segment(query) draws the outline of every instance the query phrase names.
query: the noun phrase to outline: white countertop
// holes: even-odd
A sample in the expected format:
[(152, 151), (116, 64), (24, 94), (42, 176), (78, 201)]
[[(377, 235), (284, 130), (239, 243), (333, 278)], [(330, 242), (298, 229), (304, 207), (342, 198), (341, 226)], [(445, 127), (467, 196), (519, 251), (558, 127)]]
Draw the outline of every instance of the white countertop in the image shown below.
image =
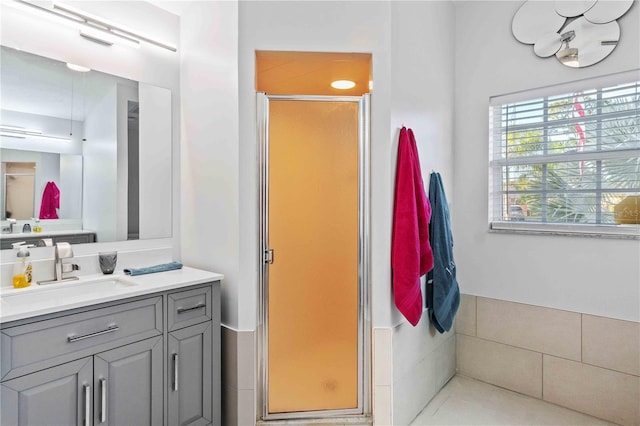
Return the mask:
[(182, 269), (135, 276), (128, 276), (121, 273), (110, 275), (99, 274), (81, 277), (82, 280), (40, 285), (34, 283), (29, 287), (20, 289), (8, 288), (0, 288), (0, 323), (8, 322), (92, 305), (107, 302), (164, 291), (176, 289), (187, 286), (221, 280), (223, 275), (184, 266)]

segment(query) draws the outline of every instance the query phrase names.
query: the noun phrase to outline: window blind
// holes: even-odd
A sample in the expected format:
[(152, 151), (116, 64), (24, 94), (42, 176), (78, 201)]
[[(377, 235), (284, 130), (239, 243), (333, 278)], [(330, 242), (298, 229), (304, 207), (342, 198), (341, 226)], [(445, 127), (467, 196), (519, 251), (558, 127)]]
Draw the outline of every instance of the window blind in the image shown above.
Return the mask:
[(615, 206), (626, 197), (640, 195), (640, 82), (636, 81), (608, 86), (601, 84), (592, 88), (541, 96), (532, 93), (531, 99), (520, 94), (521, 101), (507, 103), (494, 99), (490, 111), (490, 222), (493, 229), (530, 229), (538, 231), (565, 229), (593, 233), (620, 232), (611, 228), (615, 226)]

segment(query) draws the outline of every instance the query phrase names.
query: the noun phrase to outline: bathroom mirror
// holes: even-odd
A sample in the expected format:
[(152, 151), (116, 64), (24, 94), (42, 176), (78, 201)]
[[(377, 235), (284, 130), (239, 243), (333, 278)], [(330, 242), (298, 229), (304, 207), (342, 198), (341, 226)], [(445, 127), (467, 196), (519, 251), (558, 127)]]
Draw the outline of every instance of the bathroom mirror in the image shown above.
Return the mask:
[(590, 9), (596, 4), (596, 0), (555, 0), (555, 9), (557, 13), (561, 16), (568, 17), (575, 17), (581, 15)]
[(520, 7), (514, 16), (512, 23), (512, 32), (515, 38), (522, 43), (529, 44), (534, 44), (542, 37), (549, 33), (553, 33), (561, 29), (566, 20), (566, 18), (556, 13), (554, 2), (548, 1), (526, 1)]
[(529, 0), (523, 3), (517, 11), (512, 21), (512, 32), (515, 38), (522, 43), (534, 45), (534, 54), (544, 58), (554, 56), (565, 66), (579, 68), (590, 66), (603, 60), (614, 50), (619, 41), (621, 32), (617, 19), (625, 15), (633, 5), (634, 0), (570, 0), (543, 1)]
[[(1, 69), (1, 159), (3, 163), (18, 161), (41, 161), (48, 166), (37, 166), (34, 178), (33, 216), (37, 218), (45, 184), (52, 180), (60, 189), (59, 219), (79, 219), (72, 222), (87, 230), (95, 232), (98, 242), (171, 237), (171, 94), (170, 90), (92, 70), (72, 69), (65, 63), (3, 46), (0, 51)], [(43, 221), (43, 229), (47, 230), (47, 221)], [(6, 219), (6, 204), (2, 220)]]

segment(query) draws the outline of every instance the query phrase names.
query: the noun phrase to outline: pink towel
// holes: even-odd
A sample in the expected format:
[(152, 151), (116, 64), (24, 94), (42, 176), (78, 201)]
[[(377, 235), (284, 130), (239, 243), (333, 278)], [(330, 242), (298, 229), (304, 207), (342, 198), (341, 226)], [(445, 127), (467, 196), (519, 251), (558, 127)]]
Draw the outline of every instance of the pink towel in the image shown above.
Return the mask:
[(39, 219), (58, 219), (58, 215), (56, 209), (60, 207), (60, 192), (58, 188), (54, 182), (48, 182), (45, 187), (42, 198)]
[(397, 161), (395, 192), (391, 259), (393, 274), (393, 285), (395, 305), (410, 323), (414, 326), (418, 323), (421, 317), (423, 308), (423, 302), (419, 278), (433, 268), (433, 255), (429, 240), (428, 226), (431, 214), (430, 205), (424, 190), (416, 143), (413, 132), (403, 127), (400, 132)]

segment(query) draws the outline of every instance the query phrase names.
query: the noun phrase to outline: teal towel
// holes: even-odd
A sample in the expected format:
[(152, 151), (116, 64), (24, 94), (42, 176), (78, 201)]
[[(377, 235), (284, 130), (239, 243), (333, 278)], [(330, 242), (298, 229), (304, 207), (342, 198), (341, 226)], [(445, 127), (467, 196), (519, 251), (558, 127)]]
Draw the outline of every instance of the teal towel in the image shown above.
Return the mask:
[(161, 264), (148, 267), (133, 269), (135, 268), (124, 269), (124, 273), (128, 275), (134, 276), (138, 275), (154, 273), (168, 271), (173, 270), (180, 269), (184, 266), (178, 262), (170, 262), (172, 263)]

